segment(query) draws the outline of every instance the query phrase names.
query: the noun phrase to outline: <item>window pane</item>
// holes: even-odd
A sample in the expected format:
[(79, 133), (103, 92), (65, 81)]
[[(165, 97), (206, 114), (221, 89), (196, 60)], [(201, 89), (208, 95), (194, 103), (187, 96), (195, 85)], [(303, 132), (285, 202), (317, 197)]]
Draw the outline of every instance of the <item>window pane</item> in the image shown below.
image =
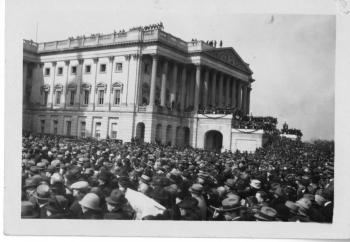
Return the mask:
[(103, 104), (104, 102), (104, 92), (105, 91), (101, 90), (99, 92), (99, 104)]
[(121, 104), (120, 103), (120, 90), (118, 89), (116, 90), (115, 91), (115, 100), (114, 104), (117, 105)]
[(88, 105), (89, 101), (89, 92), (90, 91), (86, 90), (84, 92), (84, 104), (87, 105)]
[(70, 99), (70, 105), (74, 105), (75, 91), (76, 90), (72, 90), (71, 92)]
[(81, 137), (83, 137), (84, 139), (85, 135), (86, 123), (87, 122), (83, 121), (81, 123)]
[(67, 129), (66, 135), (69, 136), (71, 135), (71, 121), (66, 121)]
[(56, 91), (56, 104), (60, 104), (61, 95), (61, 91)]
[(102, 123), (98, 122), (95, 124), (95, 138), (100, 138), (101, 124)]

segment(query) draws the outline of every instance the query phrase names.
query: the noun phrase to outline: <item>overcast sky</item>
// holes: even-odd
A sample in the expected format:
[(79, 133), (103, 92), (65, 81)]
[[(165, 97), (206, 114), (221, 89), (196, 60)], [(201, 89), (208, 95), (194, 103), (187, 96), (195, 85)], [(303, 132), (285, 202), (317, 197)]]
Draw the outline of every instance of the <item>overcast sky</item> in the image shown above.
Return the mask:
[(54, 1), (39, 0), (35, 1), (18, 1), (18, 24), (23, 32), (23, 38), (36, 40), (36, 23), (38, 23), (38, 42), (65, 39), (70, 36), (87, 35), (94, 33), (110, 33), (114, 30), (125, 29), (135, 26), (152, 24), (162, 21), (166, 31), (189, 42), (192, 38), (204, 40), (222, 40), (225, 46), (233, 47), (250, 66), (253, 71), (254, 82), (251, 97), (251, 110), (254, 115), (268, 115), (277, 117), (281, 126), (285, 120), (291, 127), (301, 129), (304, 134), (304, 140), (317, 139), (334, 139), (334, 71), (335, 49), (335, 17), (327, 15), (280, 15), (271, 13), (266, 15), (256, 14), (230, 14), (230, 10), (212, 1), (204, 5), (192, 0), (186, 2), (157, 0), (150, 1), (122, 0), (87, 1), (79, 0), (72, 1), (64, 0)]

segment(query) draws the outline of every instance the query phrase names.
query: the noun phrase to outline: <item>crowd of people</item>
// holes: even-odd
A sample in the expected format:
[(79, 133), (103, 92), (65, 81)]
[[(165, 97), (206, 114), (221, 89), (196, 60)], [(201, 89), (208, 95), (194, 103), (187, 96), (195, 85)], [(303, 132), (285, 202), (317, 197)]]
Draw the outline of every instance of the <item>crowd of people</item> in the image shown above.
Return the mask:
[(67, 219), (176, 220), (250, 221), (275, 221), (331, 223), (333, 215), (334, 173), (334, 146), (327, 142), (321, 145), (296, 141), (278, 137), (267, 146), (257, 149), (255, 153), (239, 152), (232, 153), (228, 151), (219, 153), (188, 147), (174, 147), (157, 144), (136, 142), (119, 143), (111, 140), (79, 139), (48, 135), (23, 134), (22, 153), (22, 218)]

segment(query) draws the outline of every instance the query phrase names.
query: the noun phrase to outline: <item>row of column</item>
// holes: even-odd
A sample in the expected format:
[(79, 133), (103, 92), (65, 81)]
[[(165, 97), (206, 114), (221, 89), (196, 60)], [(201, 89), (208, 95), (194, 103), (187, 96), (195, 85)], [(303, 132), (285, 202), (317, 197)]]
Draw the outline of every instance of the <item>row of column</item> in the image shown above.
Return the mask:
[[(178, 101), (180, 104), (180, 110), (184, 110), (186, 106), (193, 104), (193, 111), (198, 112), (199, 106), (206, 108), (210, 106), (218, 108), (237, 108), (242, 110), (245, 114), (249, 114), (250, 93), (251, 89), (249, 84), (233, 77), (201, 65), (196, 65), (195, 69), (189, 67), (185, 65), (179, 65), (174, 62), (171, 74), (173, 83), (172, 84), (170, 94), (170, 103)], [(150, 92), (150, 100), (149, 105), (154, 107), (156, 97), (157, 71), (160, 60), (158, 55), (152, 55), (152, 62), (151, 83)], [(168, 71), (169, 65), (168, 60), (164, 59), (162, 65), (160, 85), (161, 90), (160, 95), (160, 106), (166, 106), (166, 93), (168, 78)], [(180, 82), (179, 95), (179, 100), (176, 100), (176, 94), (178, 87), (178, 81)], [(193, 76), (187, 77), (188, 73), (193, 73)], [(179, 74), (181, 74), (180, 80), (177, 79)]]

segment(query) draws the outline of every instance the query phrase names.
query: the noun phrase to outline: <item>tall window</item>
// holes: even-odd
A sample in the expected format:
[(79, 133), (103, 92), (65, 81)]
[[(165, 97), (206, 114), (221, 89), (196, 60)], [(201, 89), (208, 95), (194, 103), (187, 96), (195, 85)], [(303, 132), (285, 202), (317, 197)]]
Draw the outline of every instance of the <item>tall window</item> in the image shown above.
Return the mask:
[(60, 104), (61, 96), (62, 92), (61, 94), (61, 91), (56, 91), (56, 104)]
[(43, 104), (45, 107), (47, 105), (48, 99), (48, 91), (44, 91)]
[(50, 68), (45, 68), (45, 73), (44, 71), (45, 76), (49, 76), (50, 74)]
[(116, 105), (120, 105), (120, 89), (116, 89), (115, 91), (114, 89), (114, 104)]
[(40, 127), (42, 135), (45, 131), (45, 120), (41, 120), (41, 127)]
[(116, 139), (117, 137), (117, 123), (112, 123), (111, 126), (111, 137), (112, 139)]
[(104, 90), (99, 90), (98, 93), (98, 104), (102, 105), (104, 102)]
[(149, 74), (150, 72), (150, 65), (146, 63), (145, 62), (144, 69), (144, 73)]
[(123, 68), (123, 64), (121, 63), (116, 63), (116, 67), (115, 71), (118, 72), (122, 72)]
[(75, 90), (71, 90), (70, 93), (70, 103), (68, 104), (73, 105), (74, 105), (75, 93), (77, 92)]
[(71, 121), (66, 121), (66, 135), (69, 136), (71, 135)]
[(91, 72), (91, 65), (86, 65), (85, 68), (85, 72), (86, 74), (90, 74)]
[(58, 131), (58, 120), (54, 120), (53, 123), (53, 134), (56, 135), (57, 135)]
[(77, 67), (76, 66), (72, 66), (71, 69), (71, 74), (74, 75), (77, 73)]
[(57, 75), (58, 74), (59, 75), (63, 75), (63, 67), (58, 67)]
[(106, 72), (106, 64), (101, 64), (100, 67), (100, 72), (102, 73)]
[(101, 123), (99, 122), (98, 121), (95, 125), (95, 138), (99, 139), (101, 136)]
[(82, 138), (85, 138), (86, 134), (86, 130), (85, 132), (86, 128), (86, 122), (84, 121), (81, 122), (80, 134)]
[(84, 90), (84, 105), (88, 105), (89, 103), (89, 90)]

